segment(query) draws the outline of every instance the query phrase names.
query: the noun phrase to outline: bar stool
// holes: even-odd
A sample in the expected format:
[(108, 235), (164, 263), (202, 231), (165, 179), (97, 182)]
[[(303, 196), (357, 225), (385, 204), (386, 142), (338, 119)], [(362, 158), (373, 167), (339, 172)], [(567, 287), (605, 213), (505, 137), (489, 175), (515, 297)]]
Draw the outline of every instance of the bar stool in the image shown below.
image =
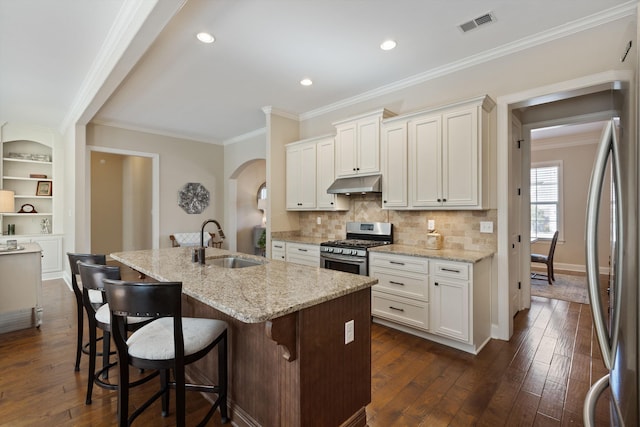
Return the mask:
[[(86, 403), (91, 405), (92, 392), (94, 383), (103, 388), (114, 390), (118, 388), (118, 384), (112, 384), (105, 381), (108, 377), (108, 371), (117, 363), (110, 363), (109, 358), (110, 353), (111, 319), (109, 307), (104, 296), (104, 288), (103, 279), (107, 278), (117, 280), (121, 278), (120, 267), (95, 264), (88, 264), (78, 260), (77, 266), (83, 285), (83, 305), (87, 313), (89, 328), (89, 362)], [(127, 319), (128, 326), (127, 330), (132, 331), (151, 321), (154, 317), (131, 317)], [(97, 329), (101, 329), (103, 345), (102, 354), (103, 362), (101, 368), (96, 371), (97, 341)], [(158, 375), (156, 372), (140, 379), (130, 385), (135, 386), (143, 383)], [(99, 302), (92, 301), (91, 293), (97, 293), (100, 298)]]
[[(106, 256), (101, 254), (93, 254), (67, 253), (68, 259), (70, 265), (72, 289), (76, 298), (77, 316), (77, 341), (76, 352), (75, 371), (79, 371), (80, 360), (82, 353), (89, 354), (89, 343), (83, 344), (84, 316), (83, 292), (81, 288), (82, 282), (78, 283), (77, 277), (79, 273), (77, 265), (78, 260), (86, 263), (106, 265)], [(92, 301), (96, 303), (102, 302), (102, 296), (101, 292), (93, 291), (89, 294)]]
[[(127, 426), (157, 399), (162, 396), (162, 416), (168, 416), (170, 386), (176, 389), (176, 426), (185, 426), (185, 393), (187, 389), (202, 392), (216, 393), (218, 397), (199, 425), (205, 425), (218, 407), (220, 410), (222, 422), (228, 423), (227, 410), (227, 323), (220, 320), (182, 317), (181, 303), (182, 283), (178, 282), (146, 283), (104, 279), (107, 301), (111, 310), (112, 334), (117, 349), (119, 368), (118, 410), (119, 426)], [(128, 417), (129, 395), (129, 365), (139, 368), (160, 370), (161, 388)], [(185, 366), (200, 359), (216, 346), (218, 347), (218, 385), (198, 385), (185, 383)], [(127, 316), (153, 316), (161, 317), (136, 330), (127, 340), (126, 334)], [(174, 372), (174, 382), (169, 381), (169, 370)]]

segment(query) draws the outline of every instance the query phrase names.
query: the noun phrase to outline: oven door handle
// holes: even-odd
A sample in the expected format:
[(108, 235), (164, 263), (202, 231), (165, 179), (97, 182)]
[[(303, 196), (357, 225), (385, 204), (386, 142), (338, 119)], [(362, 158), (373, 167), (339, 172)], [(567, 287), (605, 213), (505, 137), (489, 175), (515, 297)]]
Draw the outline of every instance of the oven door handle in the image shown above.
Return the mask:
[(349, 256), (331, 255), (325, 255), (323, 252), (321, 255), (321, 259), (329, 260), (334, 261), (338, 261), (347, 262), (353, 264), (362, 264), (366, 263), (366, 257), (353, 257)]

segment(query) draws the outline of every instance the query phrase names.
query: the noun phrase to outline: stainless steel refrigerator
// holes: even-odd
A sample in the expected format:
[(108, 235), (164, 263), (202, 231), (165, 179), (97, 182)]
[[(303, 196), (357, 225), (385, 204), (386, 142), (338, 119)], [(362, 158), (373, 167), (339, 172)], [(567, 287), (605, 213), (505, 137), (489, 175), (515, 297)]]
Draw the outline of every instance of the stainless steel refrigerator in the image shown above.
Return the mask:
[[(604, 362), (610, 373), (595, 382), (585, 398), (584, 415), (585, 426), (595, 426), (595, 409), (597, 400), (603, 391), (610, 387), (610, 422), (612, 426), (638, 426), (640, 421), (639, 410), (639, 386), (640, 322), (638, 313), (640, 305), (638, 270), (638, 190), (638, 159), (637, 138), (631, 117), (622, 118), (623, 125), (614, 119), (607, 123), (602, 135), (592, 173), (588, 200), (586, 234), (586, 263), (590, 302), (597, 336)], [(599, 275), (597, 240), (606, 238), (611, 240), (611, 258), (608, 302), (602, 297)], [(610, 173), (611, 179), (611, 205), (612, 219), (611, 236), (599, 236), (597, 231), (603, 184)], [(632, 125), (624, 127), (625, 120)]]

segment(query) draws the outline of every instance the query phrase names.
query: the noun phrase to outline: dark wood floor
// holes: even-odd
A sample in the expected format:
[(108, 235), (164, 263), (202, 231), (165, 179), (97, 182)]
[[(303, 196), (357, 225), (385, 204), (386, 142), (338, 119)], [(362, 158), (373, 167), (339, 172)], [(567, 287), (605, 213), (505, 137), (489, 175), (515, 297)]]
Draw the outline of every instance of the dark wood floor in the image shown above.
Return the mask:
[[(509, 342), (492, 340), (477, 357), (375, 324), (372, 329), (372, 403), (366, 408), (370, 427), (405, 426), (535, 425), (539, 426), (582, 425), (582, 408), (584, 397), (591, 383), (606, 373), (593, 334), (589, 306), (535, 297), (531, 309), (518, 314), (515, 319), (515, 333)], [(116, 393), (96, 388), (91, 406), (84, 405), (88, 364), (84, 355), (80, 372), (73, 372), (75, 321), (75, 305), (72, 294), (62, 280), (44, 281), (44, 323), (40, 330), (33, 329), (0, 335), (0, 426), (115, 426)], [(176, 423), (172, 417), (161, 419), (157, 405), (144, 413), (136, 425), (168, 426)], [(193, 425), (206, 410), (206, 401), (197, 394), (188, 394), (189, 424)], [(607, 402), (602, 398), (598, 408), (599, 425), (608, 425)], [(138, 405), (156, 384), (136, 390), (133, 405)], [(210, 425), (221, 425), (217, 413)]]

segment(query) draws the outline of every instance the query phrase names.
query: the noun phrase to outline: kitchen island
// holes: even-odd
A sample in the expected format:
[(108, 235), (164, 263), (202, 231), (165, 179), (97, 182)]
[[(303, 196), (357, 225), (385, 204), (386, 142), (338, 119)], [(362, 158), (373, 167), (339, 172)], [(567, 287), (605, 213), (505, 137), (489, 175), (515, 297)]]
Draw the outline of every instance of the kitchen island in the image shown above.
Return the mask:
[[(371, 349), (370, 332), (371, 298), (370, 287), (378, 281), (369, 277), (304, 266), (211, 248), (206, 248), (206, 266), (191, 262), (191, 248), (178, 247), (162, 249), (115, 253), (110, 255), (116, 260), (158, 281), (179, 281), (183, 283), (183, 315), (221, 319), (229, 323), (229, 407), (232, 420), (236, 425), (257, 426), (366, 426), (365, 406), (371, 401)], [(216, 356), (214, 351), (204, 359), (190, 367), (188, 374), (196, 381), (217, 381)], [(232, 255), (264, 263), (243, 268), (228, 268), (211, 265), (214, 259)], [(346, 324), (353, 320), (353, 341), (345, 344)]]

